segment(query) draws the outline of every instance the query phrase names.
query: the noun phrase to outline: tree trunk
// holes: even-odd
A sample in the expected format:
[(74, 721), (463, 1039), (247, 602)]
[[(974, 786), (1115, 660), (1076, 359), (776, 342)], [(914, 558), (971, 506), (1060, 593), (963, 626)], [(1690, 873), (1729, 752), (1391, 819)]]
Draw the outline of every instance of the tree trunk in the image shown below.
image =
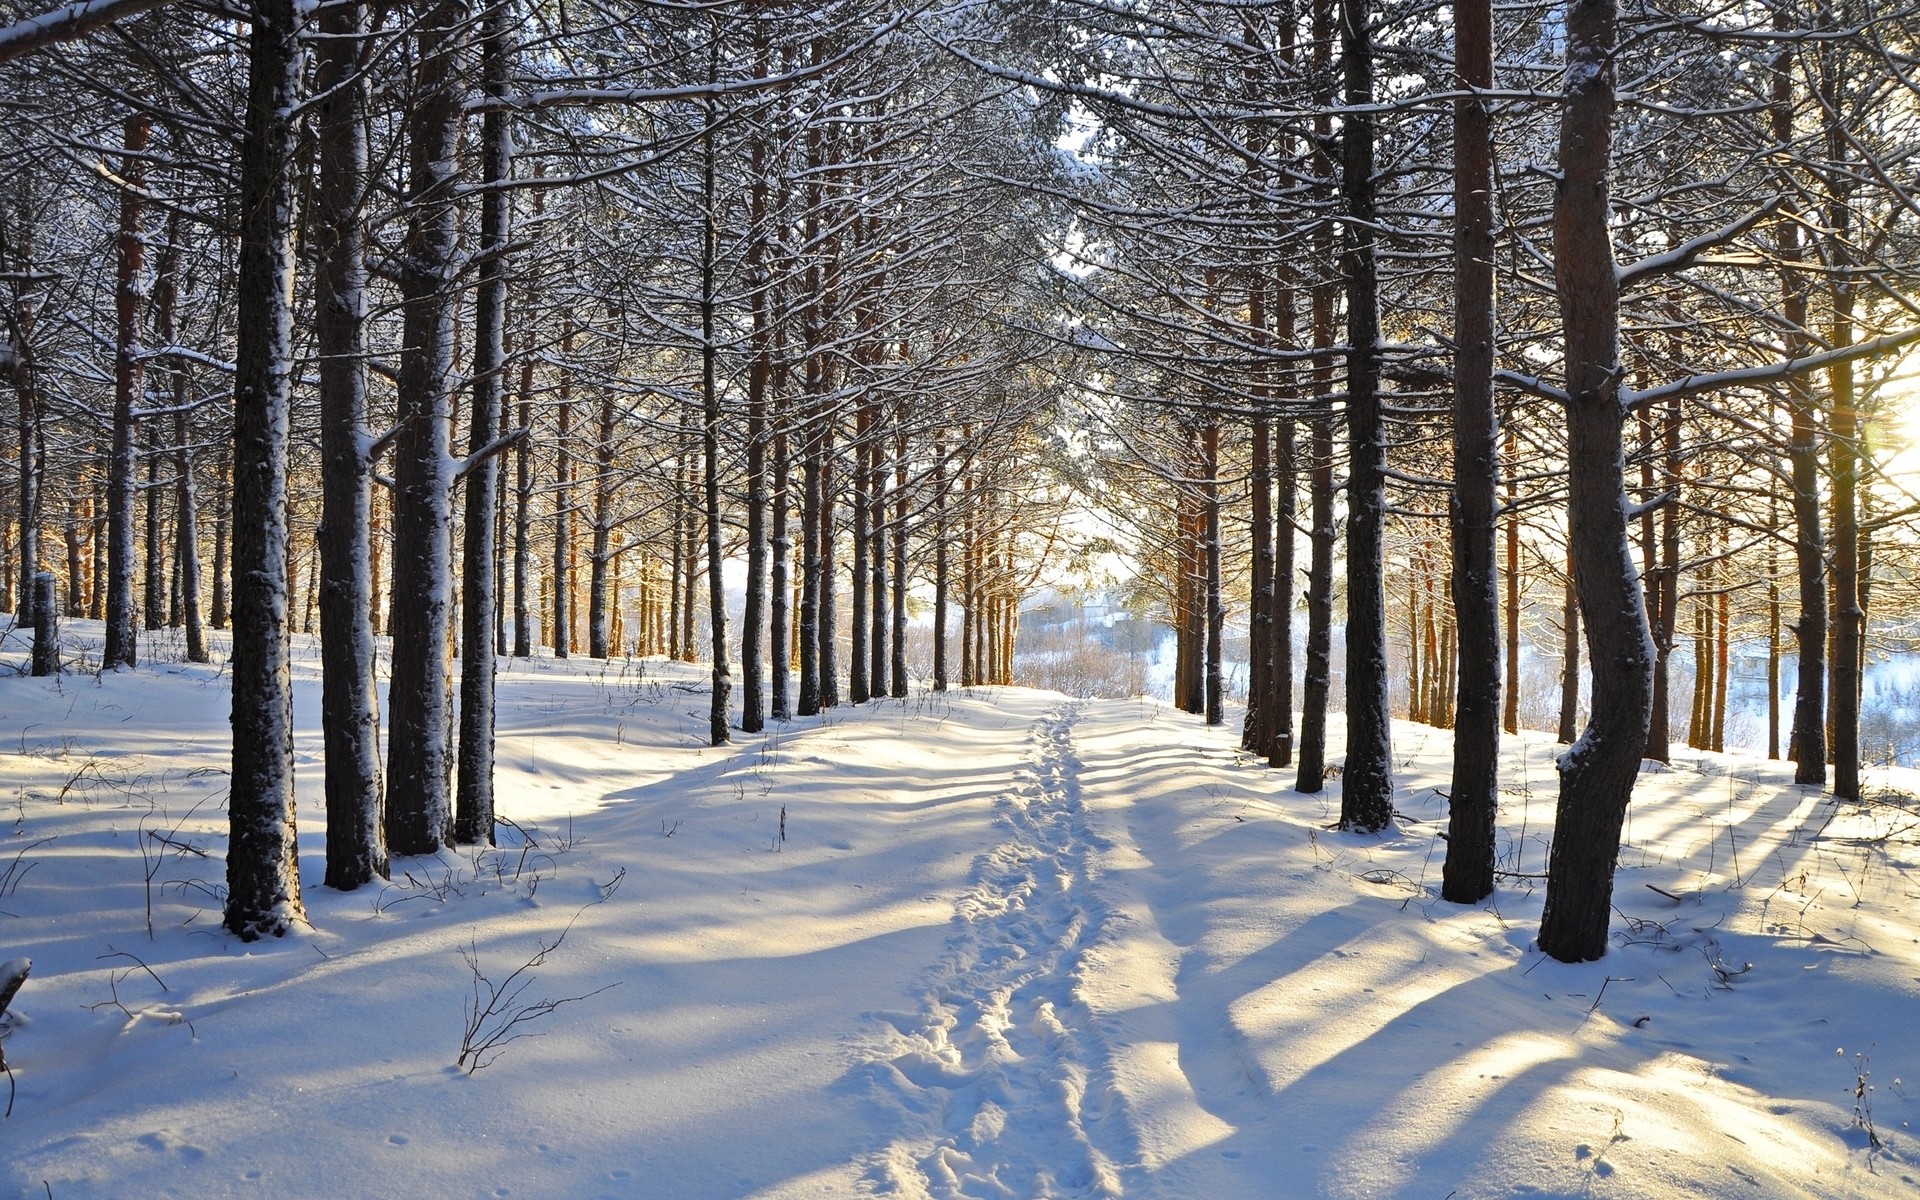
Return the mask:
[(286, 558), (287, 469), (291, 412), (296, 120), (300, 79), (298, 22), (292, 0), (253, 0), (249, 41), (249, 77), (243, 145), (234, 388), (235, 625), (231, 660), (233, 749), (229, 793), (229, 839), (224, 926), (244, 941), (283, 934), (305, 920), (297, 858)]
[[(513, 657), (531, 659), (533, 651), (533, 615), (531, 605), (532, 557), (532, 501), (534, 489), (532, 439), (530, 435), (521, 439), (514, 448), (515, 470), (512, 569), (513, 617)], [(517, 414), (519, 428), (530, 429), (532, 418), (533, 355), (528, 354), (521, 365)]]
[[(1269, 710), (1274, 626), (1271, 424), (1264, 411), (1266, 390), (1263, 384), (1255, 383), (1256, 416), (1251, 421), (1249, 444), (1250, 526), (1248, 672), (1248, 695), (1241, 739), (1241, 749), (1265, 758), (1271, 749), (1272, 736)], [(1257, 286), (1249, 291), (1249, 325), (1259, 331), (1265, 324), (1263, 295)]]
[(723, 573), (724, 548), (719, 479), (719, 436), (722, 406), (718, 374), (717, 311), (718, 203), (712, 133), (717, 114), (710, 98), (705, 108), (706, 126), (702, 140), (702, 166), (703, 234), (701, 258), (701, 357), (702, 365), (704, 506), (712, 663), (709, 723), (710, 745), (721, 746), (730, 741), (728, 717), (731, 688), (731, 673)]
[(792, 663), (792, 593), (789, 567), (792, 545), (790, 534), (790, 445), (787, 410), (782, 393), (786, 374), (775, 357), (775, 368), (769, 381), (771, 423), (773, 434), (769, 527), (768, 640), (769, 704), (772, 717), (783, 722), (791, 719), (794, 711), (791, 693)]
[(449, 673), (451, 620), (451, 471), (449, 431), (455, 297), (453, 276), (458, 234), (457, 191), (458, 141), (465, 97), (457, 65), (469, 17), (465, 0), (429, 0), (418, 25), (417, 93), (409, 118), (409, 216), (400, 277), (405, 330), (396, 397), (400, 431), (394, 447), (392, 657), (386, 824), (390, 851), (403, 856), (434, 853), (452, 834)]
[[(14, 326), (12, 381), (17, 397), (18, 479), (16, 512), (19, 531), (17, 548), (18, 566), (13, 582), (16, 621), (29, 624), (34, 618), (35, 578), (41, 567), (42, 463), (43, 412), (38, 390), (33, 338), (38, 301), (22, 299), (17, 305)], [(22, 269), (30, 269), (30, 258), (22, 251), (19, 264)], [(68, 604), (77, 605), (80, 599), (70, 585)]]
[(1572, 744), (1577, 737), (1580, 672), (1580, 606), (1574, 560), (1574, 550), (1569, 546), (1563, 589), (1562, 623), (1563, 645), (1563, 665), (1557, 739), (1561, 744)]
[(614, 486), (613, 473), (616, 408), (612, 389), (603, 387), (595, 449), (595, 473), (589, 589), (588, 654), (591, 659), (606, 660), (610, 653), (610, 628), (614, 618), (612, 608), (617, 604), (618, 596), (609, 594), (609, 575), (612, 540)]
[[(1312, 415), (1309, 424), (1309, 546), (1301, 721), (1296, 790), (1316, 794), (1323, 789), (1325, 773), (1326, 718), (1331, 684), (1330, 640), (1332, 618), (1333, 564), (1336, 538), (1333, 415), (1323, 410)], [(1334, 356), (1328, 350), (1336, 337), (1335, 312), (1337, 284), (1329, 281), (1315, 284), (1311, 296), (1313, 392), (1328, 397), (1333, 390)], [(1317, 0), (1314, 9), (1315, 62), (1323, 66), (1331, 33), (1331, 3)], [(1332, 165), (1324, 149), (1331, 119), (1323, 113), (1315, 116), (1320, 168), (1330, 174)], [(1315, 234), (1315, 260), (1324, 262), (1331, 250), (1331, 232), (1323, 229)]]
[(367, 388), (364, 363), (367, 272), (361, 217), (367, 178), (366, 83), (358, 76), (369, 23), (364, 3), (350, 0), (321, 9), (315, 49), (319, 172), (312, 226), (316, 260), (315, 317), (321, 416), (322, 491), (320, 632), (322, 665), (322, 721), (327, 819), (326, 886), (350, 891), (387, 873), (372, 620), (371, 533), (372, 470), (367, 455)]
[[(564, 364), (560, 369), (556, 409), (555, 457), (556, 467), (553, 506), (551, 577), (552, 613), (549, 639), (555, 659), (568, 659), (571, 652), (571, 611), (572, 493), (573, 471), (571, 439), (572, 435), (571, 370)], [(562, 353), (570, 355), (572, 344), (571, 325), (563, 332)], [(678, 514), (684, 506), (684, 499), (676, 499), (675, 510)], [(685, 466), (683, 456), (680, 469), (684, 478)]]
[(944, 437), (936, 436), (933, 451), (933, 469), (932, 473), (935, 570), (934, 585), (932, 691), (945, 692), (949, 686), (948, 624), (950, 593), (950, 529), (947, 506), (947, 464)]
[(1210, 415), (1201, 432), (1203, 476), (1202, 489), (1205, 647), (1206, 651), (1204, 713), (1208, 726), (1224, 723), (1223, 632), (1225, 611), (1222, 590), (1222, 570), (1220, 504), (1218, 479), (1220, 428), (1218, 419)]
[[(209, 608), (209, 624), (216, 629), (225, 629), (230, 623), (231, 570), (229, 561), (231, 540), (231, 463), (228, 453), (219, 457), (215, 494), (211, 594)], [(99, 592), (99, 562), (96, 554), (90, 596)]]
[(117, 247), (115, 391), (108, 484), (106, 624), (102, 666), (107, 669), (135, 666), (138, 660), (134, 587), (134, 545), (136, 400), (143, 376), (139, 331), (144, 299), (143, 282), (145, 250), (141, 227), (146, 175), (145, 154), (150, 134), (150, 120), (144, 113), (126, 117), (124, 128), (120, 214)]
[(140, 489), (144, 519), (142, 562), (144, 569), (142, 616), (144, 626), (149, 632), (165, 628), (168, 590), (165, 554), (162, 536), (164, 495), (159, 474), (162, 459), (159, 422), (155, 421), (145, 427), (146, 481)]
[[(799, 664), (797, 711), (800, 716), (816, 715), (822, 707), (818, 632), (821, 587), (822, 497), (823, 487), (818, 425), (821, 417), (811, 402), (802, 424), (802, 498), (801, 505), (802, 545), (801, 576), (796, 639)], [(815, 367), (808, 365), (810, 377)]]
[(871, 696), (869, 676), (871, 620), (868, 583), (872, 558), (871, 499), (874, 482), (871, 442), (874, 436), (872, 405), (863, 398), (856, 408), (849, 508), (852, 557), (850, 597), (849, 698), (854, 705), (865, 703)]
[[(1267, 691), (1269, 742), (1267, 756), (1269, 768), (1290, 766), (1294, 758), (1292, 613), (1294, 604), (1296, 559), (1294, 543), (1296, 507), (1297, 445), (1296, 423), (1290, 415), (1277, 421), (1274, 448), (1273, 473), (1277, 491), (1274, 511), (1271, 639), (1269, 645), (1270, 668)], [(1291, 293), (1282, 291), (1287, 343), (1293, 343)]]
[(51, 572), (38, 571), (26, 588), (34, 598), (25, 606), (33, 615), (32, 626), (34, 633), (30, 654), (30, 676), (47, 677), (59, 674), (61, 670), (58, 607), (55, 597), (55, 581)]
[(1560, 791), (1538, 945), (1562, 962), (1593, 960), (1605, 953), (1614, 865), (1647, 730), (1654, 652), (1627, 531), (1618, 344), (1619, 296), (1608, 221), (1614, 79), (1615, 0), (1571, 0), (1566, 23), (1567, 66), (1554, 220), (1555, 273), (1565, 340), (1569, 489), (1569, 540), (1593, 677), (1590, 720), (1577, 743), (1559, 758)]
[[(772, 364), (772, 318), (771, 275), (767, 260), (769, 198), (767, 133), (759, 126), (749, 135), (749, 225), (746, 260), (750, 321), (747, 393), (746, 498), (746, 581), (741, 639), (741, 729), (748, 734), (764, 730), (767, 702), (764, 683), (768, 669), (761, 652), (767, 641), (768, 586), (768, 395)], [(755, 75), (765, 78), (770, 72), (767, 22), (754, 22)]]
[(1450, 508), (1453, 610), (1458, 632), (1458, 666), (1448, 844), (1443, 869), (1442, 898), (1455, 903), (1476, 903), (1493, 893), (1501, 704), (1498, 583), (1495, 562), (1500, 433), (1493, 400), (1495, 313), (1493, 180), (1490, 103), (1481, 93), (1494, 85), (1491, 0), (1459, 0), (1454, 8), (1456, 70), (1463, 92), (1454, 100), (1455, 326), (1453, 452), (1454, 483)]
[[(483, 115), (481, 136), (482, 180), (479, 259), (475, 309), (461, 590), (461, 658), (454, 840), (468, 844), (495, 845), (495, 619), (498, 597), (495, 586), (496, 525), (502, 466), (496, 445), (507, 366), (505, 336), (511, 213), (509, 196), (504, 187), (512, 173), (509, 116), (498, 105)], [(509, 31), (514, 22), (505, 0), (486, 7), (481, 20), (481, 87), (487, 97), (504, 97), (510, 68)]]
[(1340, 36), (1347, 111), (1342, 138), (1342, 182), (1347, 220), (1341, 270), (1346, 284), (1348, 338), (1346, 372), (1349, 455), (1348, 478), (1346, 672), (1347, 752), (1342, 774), (1341, 829), (1376, 832), (1391, 823), (1393, 803), (1383, 570), (1386, 445), (1380, 394), (1380, 341), (1374, 165), (1373, 73), (1370, 0), (1341, 0)]
[(905, 699), (909, 693), (906, 645), (908, 626), (907, 595), (907, 536), (909, 509), (908, 437), (903, 413), (896, 411), (895, 478), (894, 526), (891, 544), (892, 556), (892, 635), (890, 651), (891, 697)]

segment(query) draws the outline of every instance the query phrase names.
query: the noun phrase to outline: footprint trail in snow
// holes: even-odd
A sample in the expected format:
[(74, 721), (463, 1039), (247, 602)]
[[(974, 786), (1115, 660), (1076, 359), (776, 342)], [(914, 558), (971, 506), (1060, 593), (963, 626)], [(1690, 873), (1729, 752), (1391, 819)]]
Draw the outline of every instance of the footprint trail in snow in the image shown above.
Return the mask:
[(1087, 859), (1100, 848), (1081, 804), (1072, 729), (1078, 710), (1065, 704), (1031, 725), (1027, 760), (995, 806), (995, 827), (1002, 840), (974, 862), (942, 961), (932, 971), (919, 1013), (874, 1015), (892, 1028), (855, 1074), (869, 1082), (871, 1097), (900, 1110), (897, 1136), (867, 1162), (866, 1179), (877, 1191), (907, 1197), (1119, 1197), (1121, 1171), (1100, 1143), (1123, 1135), (1124, 1115), (1109, 1110), (1108, 1054), (1076, 990), (1084, 951), (1098, 940), (1105, 911), (1091, 894)]

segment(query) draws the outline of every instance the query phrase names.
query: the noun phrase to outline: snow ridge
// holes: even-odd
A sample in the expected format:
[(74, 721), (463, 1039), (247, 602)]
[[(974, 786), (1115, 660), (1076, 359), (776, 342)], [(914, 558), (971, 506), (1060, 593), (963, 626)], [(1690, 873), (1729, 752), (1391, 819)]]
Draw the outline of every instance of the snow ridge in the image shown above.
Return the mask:
[(1120, 1197), (1120, 1169), (1098, 1143), (1104, 1123), (1124, 1137), (1125, 1116), (1110, 1083), (1107, 1048), (1077, 990), (1085, 951), (1099, 942), (1106, 912), (1091, 893), (1089, 858), (1101, 849), (1081, 802), (1072, 731), (1078, 708), (1068, 703), (1052, 710), (1030, 726), (1027, 761), (995, 804), (995, 826), (1006, 838), (975, 860), (966, 891), (957, 899), (953, 933), (917, 1014), (873, 1014), (891, 1027), (859, 1071), (872, 1097), (899, 1110), (901, 1132), (866, 1164), (865, 1181), (877, 1192), (915, 1198)]

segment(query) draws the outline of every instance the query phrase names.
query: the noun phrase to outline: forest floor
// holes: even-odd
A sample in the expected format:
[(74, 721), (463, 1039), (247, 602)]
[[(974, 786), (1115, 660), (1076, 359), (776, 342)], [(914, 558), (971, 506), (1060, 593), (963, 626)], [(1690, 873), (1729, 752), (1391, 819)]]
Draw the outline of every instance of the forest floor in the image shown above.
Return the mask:
[(302, 869), (310, 929), (248, 946), (221, 931), (229, 690), (222, 669), (167, 662), (115, 674), (0, 678), (0, 959), (33, 959), (3, 1044), (0, 1197), (820, 1197), (1142, 1197), (1879, 1196), (1920, 1192), (1919, 1104), (1920, 944), (1920, 773), (1872, 772), (1868, 804), (1843, 804), (1794, 785), (1782, 764), (1694, 752), (1642, 776), (1620, 859), (1612, 950), (1598, 963), (1562, 966), (1532, 949), (1555, 794), (1549, 737), (1508, 738), (1503, 756), (1501, 888), (1492, 903), (1463, 909), (1438, 901), (1450, 736), (1419, 725), (1395, 726), (1399, 821), (1381, 837), (1337, 833), (1338, 780), (1312, 796), (1234, 752), (1235, 736), (1151, 701), (1084, 701), (1013, 687), (850, 706), (708, 748), (704, 673), (661, 661), (504, 661), (499, 679), (500, 847), (394, 861), (393, 884), (344, 894), (324, 888), (318, 675), (310, 639), (299, 640), (296, 681)]

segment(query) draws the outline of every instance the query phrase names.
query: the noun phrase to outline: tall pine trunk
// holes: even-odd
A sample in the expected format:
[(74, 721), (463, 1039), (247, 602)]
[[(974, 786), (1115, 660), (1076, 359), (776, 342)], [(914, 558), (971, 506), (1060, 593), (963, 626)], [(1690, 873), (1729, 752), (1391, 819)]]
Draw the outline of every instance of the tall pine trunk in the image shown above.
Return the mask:
[(706, 103), (706, 127), (702, 140), (702, 163), (701, 338), (703, 422), (702, 431), (705, 529), (712, 661), (709, 724), (710, 745), (720, 746), (730, 742), (728, 716), (731, 688), (731, 673), (723, 573), (724, 548), (719, 476), (719, 437), (722, 412), (718, 373), (717, 312), (718, 208), (713, 131), (716, 116), (712, 100)]
[(322, 485), (320, 631), (322, 666), (322, 722), (327, 818), (326, 885), (349, 891), (387, 873), (375, 682), (370, 534), (372, 473), (368, 450), (364, 328), (368, 277), (363, 226), (368, 160), (365, 81), (359, 76), (369, 23), (364, 3), (348, 0), (320, 9), (316, 57), (318, 181), (311, 225), (316, 257), (315, 318), (321, 415)]
[(1491, 0), (1457, 0), (1454, 11), (1456, 69), (1463, 91), (1454, 101), (1455, 323), (1453, 454), (1454, 480), (1450, 510), (1453, 602), (1458, 641), (1449, 837), (1443, 871), (1442, 898), (1455, 903), (1476, 903), (1493, 893), (1501, 689), (1498, 583), (1495, 566), (1499, 453), (1499, 431), (1493, 400), (1495, 313), (1493, 179), (1490, 111), (1484, 93), (1494, 84)]
[(390, 851), (401, 856), (433, 853), (452, 836), (450, 672), (451, 594), (451, 462), (449, 445), (458, 224), (456, 202), (458, 144), (465, 94), (456, 66), (468, 22), (466, 0), (428, 0), (419, 17), (415, 99), (409, 117), (409, 213), (400, 274), (404, 339), (397, 390), (399, 432), (395, 445), (391, 630), (392, 644), (386, 826)]
[(482, 17), (482, 92), (496, 103), (482, 117), (482, 181), (478, 283), (475, 299), (474, 339), (462, 557), (460, 671), (454, 834), (456, 842), (494, 845), (495, 691), (496, 658), (495, 619), (498, 597), (495, 586), (496, 524), (502, 467), (496, 447), (507, 366), (505, 338), (510, 231), (510, 198), (504, 187), (512, 174), (509, 116), (500, 105), (506, 92), (509, 67), (508, 31), (512, 24), (507, 0), (491, 0)]
[(1346, 672), (1347, 752), (1343, 769), (1340, 828), (1365, 832), (1382, 830), (1392, 819), (1391, 735), (1386, 654), (1386, 618), (1383, 585), (1386, 438), (1380, 393), (1380, 321), (1376, 253), (1376, 186), (1374, 176), (1373, 67), (1369, 0), (1341, 0), (1340, 32), (1347, 113), (1341, 141), (1343, 199), (1348, 220), (1342, 262), (1347, 304), (1346, 390), (1349, 456), (1348, 482)]
[[(1820, 512), (1817, 401), (1811, 377), (1796, 374), (1786, 381), (1785, 392), (1789, 418), (1789, 450), (1798, 606), (1798, 618), (1789, 628), (1796, 638), (1796, 692), (1789, 743), (1795, 760), (1795, 783), (1822, 786), (1826, 781), (1826, 660), (1828, 628), (1825, 539)], [(1813, 347), (1809, 309), (1811, 283), (1805, 260), (1800, 213), (1788, 210), (1776, 226), (1776, 247), (1780, 263), (1786, 357), (1801, 357)], [(1775, 139), (1783, 146), (1793, 142), (1793, 69), (1797, 47), (1784, 42), (1773, 63), (1770, 121)], [(1793, 31), (1798, 15), (1786, 5), (1776, 10), (1775, 28), (1784, 34)]]
[(144, 113), (126, 117), (123, 129), (122, 187), (116, 258), (116, 340), (114, 402), (107, 493), (107, 576), (103, 667), (135, 666), (138, 658), (134, 588), (135, 442), (137, 427), (136, 403), (143, 374), (139, 330), (145, 300), (143, 279), (145, 248), (141, 227), (146, 174), (145, 157), (152, 123)]
[(235, 624), (231, 662), (233, 751), (229, 793), (229, 838), (224, 926), (244, 941), (283, 934), (305, 919), (297, 860), (287, 578), (287, 469), (291, 413), (295, 118), (301, 70), (293, 0), (253, 0), (249, 41), (249, 76), (243, 146), (234, 389)]
[(1560, 790), (1538, 946), (1565, 963), (1599, 958), (1606, 950), (1613, 875), (1624, 819), (1638, 770), (1650, 711), (1654, 649), (1628, 536), (1618, 338), (1619, 298), (1609, 224), (1609, 187), (1614, 89), (1615, 0), (1572, 0), (1567, 10), (1565, 102), (1553, 223), (1555, 272), (1565, 343), (1570, 547), (1593, 680), (1590, 718), (1578, 741), (1558, 761)]

